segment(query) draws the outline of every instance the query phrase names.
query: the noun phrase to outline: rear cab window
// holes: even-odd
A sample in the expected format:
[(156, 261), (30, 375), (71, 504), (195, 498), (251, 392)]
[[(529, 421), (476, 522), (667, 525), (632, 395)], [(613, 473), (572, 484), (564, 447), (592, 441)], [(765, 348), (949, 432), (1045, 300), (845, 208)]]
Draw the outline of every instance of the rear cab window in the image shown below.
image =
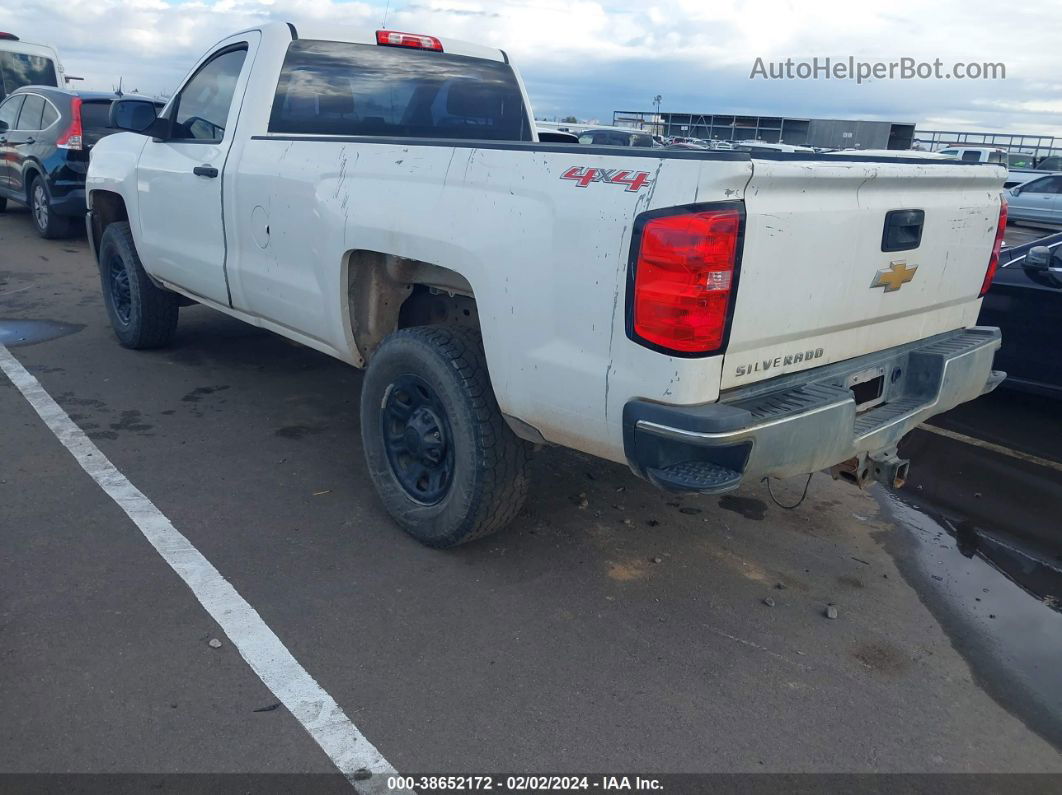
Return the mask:
[(515, 74), (508, 64), (479, 58), (393, 47), (301, 39), (290, 44), (279, 80), (269, 122), (269, 133), (530, 141), (531, 131)]

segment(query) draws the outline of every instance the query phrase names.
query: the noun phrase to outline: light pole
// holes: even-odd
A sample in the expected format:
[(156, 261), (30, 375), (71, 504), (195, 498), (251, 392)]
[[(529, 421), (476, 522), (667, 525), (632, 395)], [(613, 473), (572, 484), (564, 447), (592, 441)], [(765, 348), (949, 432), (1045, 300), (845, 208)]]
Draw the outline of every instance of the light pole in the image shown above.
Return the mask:
[(657, 117), (655, 126), (658, 126), (657, 134), (663, 135), (663, 128), (662, 121), (660, 117), (660, 110), (662, 99), (662, 95), (656, 94), (652, 101), (656, 108), (656, 115)]

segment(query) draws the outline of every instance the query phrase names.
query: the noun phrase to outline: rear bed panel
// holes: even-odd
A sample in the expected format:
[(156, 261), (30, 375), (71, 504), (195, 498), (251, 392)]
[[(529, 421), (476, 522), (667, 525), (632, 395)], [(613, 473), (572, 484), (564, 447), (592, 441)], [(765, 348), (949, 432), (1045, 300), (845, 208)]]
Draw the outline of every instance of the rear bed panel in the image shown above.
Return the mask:
[[(978, 295), (989, 259), (998, 220), (1001, 186), (1006, 173), (1002, 167), (935, 163), (783, 161), (753, 159), (753, 177), (746, 192), (747, 219), (740, 284), (721, 386), (725, 389), (881, 350), (975, 323), (980, 303)], [(881, 251), (886, 212), (899, 209), (922, 209), (925, 213), (921, 243), (916, 249), (894, 252)], [(894, 262), (912, 278), (894, 291), (872, 286), (879, 270), (888, 270)]]

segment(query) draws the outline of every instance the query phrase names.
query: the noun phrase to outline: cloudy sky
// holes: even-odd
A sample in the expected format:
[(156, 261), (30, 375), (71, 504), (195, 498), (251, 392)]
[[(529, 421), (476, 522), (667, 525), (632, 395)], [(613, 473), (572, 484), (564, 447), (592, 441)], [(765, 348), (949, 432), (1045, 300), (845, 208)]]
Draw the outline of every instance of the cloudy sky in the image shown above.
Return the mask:
[[(68, 73), (86, 77), (85, 88), (110, 88), (122, 75), (125, 86), (156, 93), (171, 91), (195, 57), (223, 35), (265, 20), (293, 21), (302, 33), (378, 28), (384, 22), (393, 29), (467, 39), (503, 47), (522, 71), (538, 117), (569, 115), (609, 121), (612, 111), (649, 109), (652, 95), (663, 95), (663, 110), (819, 117), (872, 118), (917, 122), (921, 127), (1062, 134), (1062, 46), (1058, 46), (1062, 9), (1056, 0), (1029, 0), (1011, 5), (992, 0), (896, 0), (868, 5), (855, 0), (596, 0), (353, 0), (0, 0), (0, 29), (58, 47)], [(874, 61), (942, 59), (947, 70), (955, 62), (1003, 62), (1006, 80), (879, 80), (857, 85), (854, 81), (749, 79), (754, 61), (809, 60), (816, 56)]]

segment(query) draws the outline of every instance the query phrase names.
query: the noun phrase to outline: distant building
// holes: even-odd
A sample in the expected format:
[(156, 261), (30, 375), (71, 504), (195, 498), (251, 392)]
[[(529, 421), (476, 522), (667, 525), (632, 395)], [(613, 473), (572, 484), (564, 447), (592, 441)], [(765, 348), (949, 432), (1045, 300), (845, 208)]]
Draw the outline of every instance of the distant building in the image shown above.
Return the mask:
[(848, 148), (905, 150), (911, 148), (915, 131), (915, 124), (883, 121), (820, 119), (722, 114), (701, 114), (662, 112), (614, 111), (613, 125), (631, 127), (666, 136), (689, 137), (710, 140), (761, 140), (766, 142), (837, 149)]

